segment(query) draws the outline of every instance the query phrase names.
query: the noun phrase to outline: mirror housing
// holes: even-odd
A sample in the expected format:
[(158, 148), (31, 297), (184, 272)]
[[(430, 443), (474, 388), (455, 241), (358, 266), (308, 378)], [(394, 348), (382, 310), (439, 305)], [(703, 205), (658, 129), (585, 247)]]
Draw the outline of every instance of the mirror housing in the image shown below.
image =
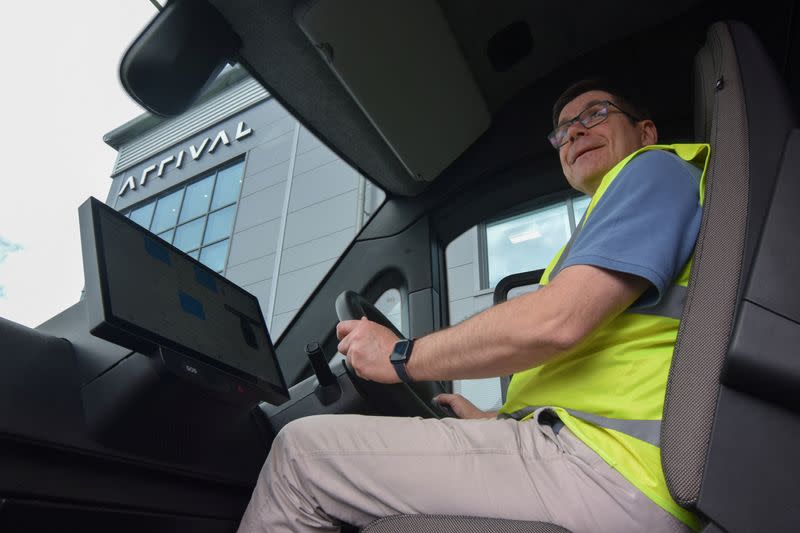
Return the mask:
[(241, 40), (218, 11), (205, 0), (173, 0), (155, 17), (129, 47), (120, 63), (120, 80), (125, 90), (136, 102), (154, 114), (167, 117), (177, 115), (187, 110), (203, 91), (216, 77), (229, 61), (235, 60), (241, 47)]

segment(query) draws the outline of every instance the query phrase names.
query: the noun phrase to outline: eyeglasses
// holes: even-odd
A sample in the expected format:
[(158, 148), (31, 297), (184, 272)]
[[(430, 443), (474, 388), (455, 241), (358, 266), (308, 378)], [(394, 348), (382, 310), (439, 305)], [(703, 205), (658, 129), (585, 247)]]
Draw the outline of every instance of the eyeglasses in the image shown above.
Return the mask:
[(635, 122), (640, 122), (638, 118), (625, 111), (611, 101), (606, 100), (591, 103), (575, 117), (560, 125), (553, 130), (547, 137), (554, 149), (558, 150), (568, 142), (568, 131), (571, 125), (579, 121), (585, 128), (590, 129), (600, 124), (606, 120), (610, 112), (609, 107), (612, 106), (619, 112), (625, 115)]

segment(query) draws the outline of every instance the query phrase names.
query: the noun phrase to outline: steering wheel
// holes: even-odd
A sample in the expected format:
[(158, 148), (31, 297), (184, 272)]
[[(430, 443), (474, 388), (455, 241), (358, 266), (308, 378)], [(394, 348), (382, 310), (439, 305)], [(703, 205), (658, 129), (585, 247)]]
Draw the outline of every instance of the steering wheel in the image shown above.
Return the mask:
[[(347, 370), (356, 385), (366, 397), (374, 401), (381, 410), (390, 411), (385, 414), (408, 416), (419, 416), (436, 417), (441, 416), (441, 411), (433, 409), (431, 402), (434, 396), (448, 391), (440, 381), (426, 382), (401, 383), (389, 385), (372, 382), (358, 377), (347, 361)], [(399, 338), (405, 337), (385, 315), (372, 304), (356, 292), (348, 290), (341, 293), (337, 298), (335, 304), (336, 313), (340, 321), (347, 320), (358, 320), (364, 317), (371, 321), (386, 327)]]

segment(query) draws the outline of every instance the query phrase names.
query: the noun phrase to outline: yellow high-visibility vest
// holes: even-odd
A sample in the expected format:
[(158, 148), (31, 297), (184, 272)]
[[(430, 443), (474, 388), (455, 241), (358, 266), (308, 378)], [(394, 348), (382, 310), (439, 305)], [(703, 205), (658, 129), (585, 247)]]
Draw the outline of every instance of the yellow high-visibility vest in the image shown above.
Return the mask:
[[(539, 366), (515, 374), (508, 387), (507, 400), (499, 413), (523, 420), (531, 416), (535, 408), (547, 406), (552, 408), (567, 427), (611, 466), (658, 505), (694, 529), (700, 529), (697, 517), (677, 504), (670, 496), (663, 473), (660, 454), (660, 430), (667, 381), (692, 263), (691, 258), (655, 307), (625, 311), (605, 326), (598, 328), (569, 352)], [(704, 201), (704, 185), (710, 150), (707, 144), (649, 145), (627, 156), (604, 176), (588, 207), (582, 225), (591, 218), (592, 210), (625, 165), (640, 153), (649, 150), (666, 150), (701, 169), (700, 202)], [(557, 254), (543, 274), (541, 285), (545, 284), (560, 271), (561, 257), (567, 258), (575, 234), (569, 243)]]

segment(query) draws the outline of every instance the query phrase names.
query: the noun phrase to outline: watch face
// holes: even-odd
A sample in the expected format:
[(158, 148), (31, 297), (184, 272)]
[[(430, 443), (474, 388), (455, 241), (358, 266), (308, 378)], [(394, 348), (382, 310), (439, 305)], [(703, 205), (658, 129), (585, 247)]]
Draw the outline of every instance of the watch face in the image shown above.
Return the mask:
[(410, 341), (406, 339), (405, 340), (401, 340), (396, 343), (393, 351), (390, 357), (390, 362), (405, 362), (407, 358), (407, 354), (409, 350)]

